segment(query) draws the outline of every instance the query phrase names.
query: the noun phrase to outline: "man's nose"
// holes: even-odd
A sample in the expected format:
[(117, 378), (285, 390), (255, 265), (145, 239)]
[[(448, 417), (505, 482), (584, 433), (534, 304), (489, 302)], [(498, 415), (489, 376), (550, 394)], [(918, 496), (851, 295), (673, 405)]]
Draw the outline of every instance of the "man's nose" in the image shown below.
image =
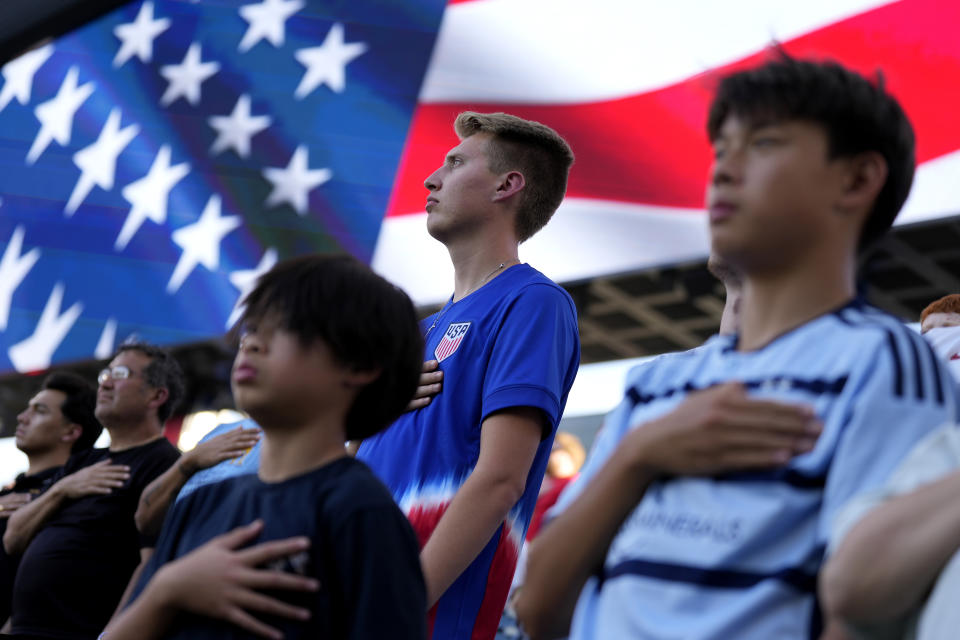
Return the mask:
[(258, 337), (253, 333), (247, 333), (240, 339), (239, 350), (242, 352), (259, 352), (262, 346)]
[(439, 176), (440, 170), (438, 169), (425, 179), (424, 184), (425, 188), (432, 192), (438, 190), (441, 185), (441, 181)]
[(712, 184), (717, 185), (733, 183), (739, 180), (742, 173), (742, 159), (739, 153), (731, 150), (732, 151), (726, 151), (721, 155), (715, 158), (711, 170), (710, 179)]

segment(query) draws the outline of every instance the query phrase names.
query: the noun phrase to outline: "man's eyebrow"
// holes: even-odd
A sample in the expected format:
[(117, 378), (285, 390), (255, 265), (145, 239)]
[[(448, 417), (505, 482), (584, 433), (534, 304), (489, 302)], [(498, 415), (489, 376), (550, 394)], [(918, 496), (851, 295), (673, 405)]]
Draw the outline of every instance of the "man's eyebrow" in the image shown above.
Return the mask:
[(761, 118), (749, 122), (747, 128), (751, 133), (761, 129), (780, 126), (784, 124), (784, 120), (780, 118), (775, 118), (769, 116)]

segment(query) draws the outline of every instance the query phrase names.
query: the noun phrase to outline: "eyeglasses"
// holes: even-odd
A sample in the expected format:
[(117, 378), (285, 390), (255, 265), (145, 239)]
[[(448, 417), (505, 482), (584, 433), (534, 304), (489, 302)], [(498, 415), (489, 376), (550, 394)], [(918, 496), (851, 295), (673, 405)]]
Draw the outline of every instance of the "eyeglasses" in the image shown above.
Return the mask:
[(98, 384), (103, 385), (108, 379), (119, 380), (126, 379), (134, 375), (128, 367), (124, 365), (118, 365), (111, 368), (105, 368), (100, 371), (97, 378)]

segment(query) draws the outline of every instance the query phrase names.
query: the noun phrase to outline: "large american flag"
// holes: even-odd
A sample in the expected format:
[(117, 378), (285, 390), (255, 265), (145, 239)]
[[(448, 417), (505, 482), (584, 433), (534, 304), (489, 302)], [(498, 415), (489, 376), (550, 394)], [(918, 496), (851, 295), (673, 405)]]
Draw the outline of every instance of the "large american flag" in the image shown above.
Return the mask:
[(556, 279), (567, 281), (705, 256), (708, 233), (700, 205), (710, 154), (703, 131), (707, 105), (718, 73), (758, 62), (774, 40), (795, 55), (837, 59), (871, 75), (882, 68), (889, 88), (901, 99), (917, 130), (920, 168), (901, 223), (960, 213), (960, 37), (960, 4), (951, 0), (750, 0), (649, 2), (634, 0), (516, 0), (321, 2), (298, 0), (155, 0), (131, 4), (3, 67), (0, 90), (0, 369), (24, 371), (109, 352), (114, 343), (134, 333), (160, 343), (190, 342), (218, 334), (229, 324), (243, 291), (278, 257), (315, 250), (343, 249), (362, 257), (425, 304), (449, 297), (452, 280), (446, 251), (424, 232), (424, 180), (456, 141), (450, 124), (461, 109), (502, 110), (548, 123), (569, 139), (577, 156), (567, 199), (550, 225), (522, 247), (521, 256)]

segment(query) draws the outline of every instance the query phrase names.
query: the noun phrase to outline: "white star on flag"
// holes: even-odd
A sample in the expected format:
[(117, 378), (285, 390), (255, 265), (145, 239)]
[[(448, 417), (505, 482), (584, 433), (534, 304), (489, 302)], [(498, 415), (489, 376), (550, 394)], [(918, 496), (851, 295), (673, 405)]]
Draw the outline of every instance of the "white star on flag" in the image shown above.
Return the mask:
[(342, 23), (336, 23), (331, 28), (321, 46), (297, 50), (294, 55), (297, 60), (307, 68), (295, 92), (295, 98), (301, 99), (309, 94), (315, 89), (325, 83), (337, 94), (345, 89), (345, 66), (368, 50), (367, 44), (362, 42), (344, 43), (344, 29)]
[(285, 36), (285, 21), (306, 4), (301, 0), (264, 0), (260, 4), (243, 5), (239, 10), (240, 15), (249, 23), (248, 27), (238, 47), (239, 52), (246, 52), (262, 39), (266, 38), (273, 46), (278, 48), (284, 44)]
[(24, 225), (18, 225), (15, 229), (0, 260), (0, 331), (6, 330), (14, 292), (25, 278), (41, 255), (40, 249), (34, 248), (25, 254), (21, 255), (25, 230)]
[(52, 140), (56, 140), (62, 147), (70, 143), (72, 132), (72, 123), (76, 112), (84, 102), (94, 91), (94, 83), (90, 82), (78, 87), (78, 70), (75, 66), (70, 68), (55, 97), (37, 106), (34, 113), (42, 125), (27, 154), (27, 163), (33, 165)]
[(169, 18), (153, 19), (153, 4), (150, 0), (142, 4), (134, 22), (122, 24), (114, 28), (114, 34), (123, 42), (113, 61), (113, 67), (118, 68), (135, 55), (139, 58), (141, 62), (147, 63), (152, 60), (153, 40), (161, 33), (169, 28), (171, 22)]
[(274, 248), (269, 248), (264, 254), (258, 264), (254, 269), (230, 272), (229, 281), (240, 291), (225, 327), (230, 328), (236, 323), (243, 311), (243, 302), (246, 297), (255, 286), (258, 278), (263, 274), (269, 271), (278, 262), (278, 254)]
[(94, 357), (98, 359), (107, 359), (113, 354), (116, 338), (117, 322), (114, 317), (109, 317), (106, 323), (94, 351)]
[(119, 108), (112, 109), (104, 126), (95, 142), (74, 154), (73, 161), (82, 172), (66, 205), (64, 211), (68, 217), (73, 214), (95, 185), (107, 190), (113, 189), (117, 159), (121, 152), (139, 132), (140, 128), (138, 124), (132, 124), (120, 130), (121, 112)]
[(124, 249), (144, 221), (148, 218), (159, 225), (166, 221), (169, 194), (174, 186), (189, 173), (190, 165), (186, 163), (170, 166), (171, 150), (170, 145), (162, 145), (147, 175), (127, 185), (122, 191), (122, 195), (132, 206), (115, 243), (115, 250), (120, 251)]
[(307, 211), (309, 191), (327, 182), (332, 176), (332, 171), (326, 168), (312, 170), (308, 169), (308, 149), (302, 145), (297, 147), (287, 167), (283, 169), (279, 168), (267, 168), (263, 170), (263, 176), (273, 184), (273, 188), (266, 202), (266, 206), (274, 206), (288, 202), (300, 216), (304, 216)]
[(36, 73), (52, 54), (54, 50), (52, 43), (34, 50), (29, 51), (4, 65), (0, 71), (4, 79), (4, 83), (0, 93), (0, 111), (3, 111), (13, 98), (16, 98), (21, 105), (26, 105), (30, 100), (33, 80)]
[(217, 61), (201, 62), (201, 44), (194, 42), (189, 48), (187, 53), (180, 65), (164, 65), (159, 72), (167, 79), (169, 84), (160, 101), (161, 106), (168, 106), (181, 96), (185, 98), (191, 105), (195, 105), (201, 100), (201, 84), (219, 71), (220, 65)]
[(50, 366), (53, 354), (59, 346), (83, 310), (83, 303), (77, 302), (61, 315), (60, 310), (64, 293), (64, 285), (59, 281), (53, 289), (34, 332), (30, 337), (10, 347), (8, 354), (10, 360), (17, 372), (26, 372), (46, 369)]
[(241, 225), (240, 216), (221, 217), (221, 198), (214, 193), (209, 199), (200, 218), (197, 222), (174, 231), (172, 235), (173, 241), (182, 248), (182, 253), (166, 289), (171, 295), (177, 291), (197, 264), (201, 264), (211, 271), (217, 269), (219, 265), (220, 243), (225, 235)]
[(267, 128), (272, 122), (271, 117), (266, 115), (256, 116), (251, 116), (251, 101), (249, 95), (244, 94), (238, 100), (230, 116), (213, 116), (208, 119), (210, 126), (217, 130), (218, 134), (211, 148), (211, 154), (217, 154), (231, 147), (242, 158), (247, 158), (250, 154), (251, 137)]

